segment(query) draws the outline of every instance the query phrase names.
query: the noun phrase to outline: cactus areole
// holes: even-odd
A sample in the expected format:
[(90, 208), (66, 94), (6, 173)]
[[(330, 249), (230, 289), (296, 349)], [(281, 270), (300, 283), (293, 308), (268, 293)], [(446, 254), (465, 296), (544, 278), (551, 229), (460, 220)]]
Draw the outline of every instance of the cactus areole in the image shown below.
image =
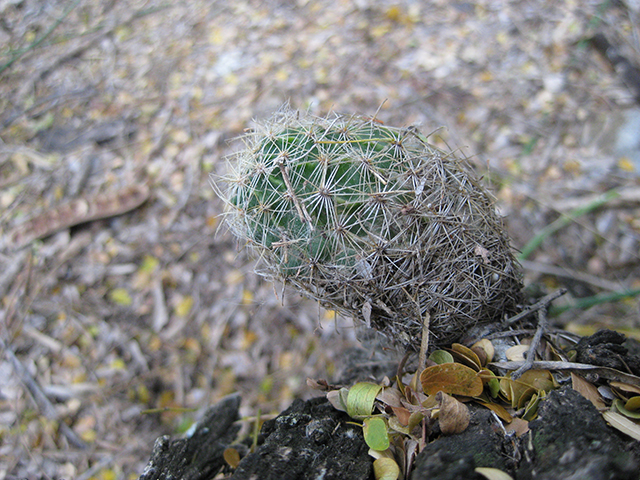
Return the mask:
[(473, 325), (498, 321), (515, 310), (521, 294), (521, 274), (490, 196), (478, 182), (465, 160), (433, 146), (415, 128), (392, 128), (368, 117), (335, 115), (321, 118), (284, 108), (245, 137), (245, 148), (230, 158), (230, 171), (224, 179), (228, 188), (222, 196), (227, 207), (226, 218), (232, 232), (256, 252), (260, 260), (258, 272), (286, 284), (341, 314), (359, 319), (406, 348), (416, 350), (420, 348), (424, 317), (430, 317), (429, 329), (432, 345), (443, 345), (459, 339)]

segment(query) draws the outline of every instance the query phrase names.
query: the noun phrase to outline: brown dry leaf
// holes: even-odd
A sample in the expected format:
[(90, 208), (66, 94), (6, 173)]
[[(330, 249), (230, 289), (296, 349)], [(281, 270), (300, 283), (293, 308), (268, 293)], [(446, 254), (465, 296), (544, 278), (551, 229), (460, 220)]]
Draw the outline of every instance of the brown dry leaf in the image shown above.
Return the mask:
[(537, 390), (548, 392), (554, 389), (557, 385), (550, 371), (546, 370), (532, 370), (525, 371), (515, 382), (520, 382), (528, 385)]
[(507, 422), (512, 422), (513, 418), (509, 412), (505, 408), (498, 404), (480, 401), (478, 403), (491, 410), (498, 415), (498, 417)]
[(236, 469), (240, 461), (240, 457), (239, 452), (234, 447), (229, 447), (224, 450), (223, 455), (224, 459), (231, 468)]
[(534, 389), (523, 384), (519, 384), (508, 378), (502, 378), (500, 381), (500, 388), (501, 392), (505, 398), (510, 403), (513, 408), (517, 408), (522, 398), (528, 399), (535, 391)]
[(584, 378), (577, 374), (572, 372), (571, 374), (572, 384), (572, 388), (578, 392), (592, 403), (597, 409), (601, 411), (607, 408), (605, 403), (597, 388), (591, 383), (586, 381)]
[(508, 349), (505, 353), (507, 360), (512, 361), (525, 361), (525, 354), (529, 349), (529, 345), (517, 345)]
[(520, 437), (529, 431), (528, 426), (529, 422), (520, 418), (514, 417), (510, 423), (505, 426), (506, 432), (515, 432), (516, 436)]
[(474, 370), (461, 364), (455, 363), (444, 364), (428, 367), (421, 373), (420, 378), (424, 392), (428, 395), (432, 395), (436, 394), (440, 391), (453, 395), (461, 395), (473, 397), (480, 395), (483, 390), (482, 380)]
[(617, 390), (627, 393), (634, 393), (640, 395), (640, 387), (635, 385), (630, 384), (617, 381), (609, 381), (609, 386)]
[(442, 392), (438, 392), (435, 399), (440, 403), (438, 419), (441, 431), (445, 435), (460, 433), (464, 431), (468, 427), (470, 419), (470, 413), (468, 407), (453, 397)]
[(495, 353), (495, 349), (491, 341), (487, 339), (481, 339), (470, 348), (480, 357), (478, 353), (480, 350), (484, 352), (486, 359), (486, 363), (482, 364), (485, 365), (493, 360)]
[(408, 426), (412, 412), (403, 407), (397, 407), (391, 406), (394, 414), (397, 418), (398, 422), (403, 426)]
[(475, 370), (479, 371), (482, 367), (482, 363), (477, 355), (474, 351), (467, 347), (461, 344), (453, 343), (451, 348), (451, 352), (455, 359), (459, 362)]
[(529, 370), (516, 380), (509, 378), (502, 378), (500, 381), (500, 387), (501, 391), (505, 397), (511, 404), (512, 408), (522, 408), (536, 392), (540, 391), (547, 392), (555, 388), (555, 383), (551, 374), (548, 370)]
[(387, 387), (382, 389), (377, 395), (376, 399), (386, 405), (393, 407), (402, 407), (402, 401), (401, 403), (402, 394), (399, 389)]
[(482, 257), (484, 265), (485, 264), (489, 264), (490, 262), (489, 258), (490, 252), (484, 247), (480, 245), (476, 245), (474, 249), (474, 254)]
[(640, 441), (640, 426), (628, 418), (616, 412), (611, 411), (603, 412), (603, 416), (608, 423), (613, 427), (639, 441)]

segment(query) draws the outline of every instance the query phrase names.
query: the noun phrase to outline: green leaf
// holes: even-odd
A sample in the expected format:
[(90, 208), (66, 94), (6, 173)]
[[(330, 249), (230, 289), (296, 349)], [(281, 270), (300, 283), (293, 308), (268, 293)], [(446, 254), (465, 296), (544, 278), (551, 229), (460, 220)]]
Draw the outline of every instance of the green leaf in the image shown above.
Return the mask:
[(346, 403), (347, 413), (353, 418), (359, 418), (371, 415), (376, 397), (382, 388), (382, 386), (380, 385), (367, 382), (361, 382), (352, 386), (349, 390)]
[(640, 419), (640, 411), (632, 411), (628, 410), (625, 406), (625, 402), (619, 399), (617, 399), (613, 401), (613, 405), (620, 413), (629, 418), (638, 419)]
[(383, 417), (371, 417), (363, 420), (363, 432), (365, 441), (370, 448), (377, 451), (384, 451), (389, 448), (390, 443), (388, 434), (387, 425)]
[(452, 363), (454, 362), (453, 356), (449, 352), (442, 350), (436, 350), (430, 354), (428, 358), (437, 364)]
[(537, 415), (538, 407), (541, 399), (545, 396), (543, 391), (541, 391), (540, 394), (534, 394), (525, 406), (525, 410), (522, 416), (523, 419), (527, 421), (531, 421), (535, 419)]
[(373, 462), (374, 474), (376, 480), (397, 480), (400, 475), (400, 469), (394, 459), (386, 457), (382, 457), (377, 459)]

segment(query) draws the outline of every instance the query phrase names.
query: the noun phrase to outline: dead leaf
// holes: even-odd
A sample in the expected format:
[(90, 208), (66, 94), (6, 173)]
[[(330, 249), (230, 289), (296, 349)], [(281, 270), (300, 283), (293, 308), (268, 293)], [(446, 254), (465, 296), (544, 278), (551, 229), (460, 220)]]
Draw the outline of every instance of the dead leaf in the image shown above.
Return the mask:
[(436, 394), (436, 400), (440, 403), (438, 418), (441, 431), (445, 435), (460, 433), (464, 431), (468, 427), (470, 419), (470, 415), (468, 407), (453, 397), (441, 391)]
[(457, 363), (447, 363), (445, 364), (428, 367), (421, 373), (420, 378), (424, 392), (428, 395), (433, 395), (441, 391), (448, 394), (455, 395), (461, 395), (473, 397), (480, 395), (483, 390), (482, 380), (474, 370), (464, 365)]
[(529, 431), (528, 426), (529, 422), (520, 418), (514, 417), (510, 423), (505, 426), (506, 432), (515, 432), (516, 436), (520, 437)]
[(474, 249), (474, 254), (478, 256), (481, 256), (484, 264), (489, 264), (489, 256), (490, 252), (484, 247), (480, 245), (476, 245)]
[(628, 393), (634, 393), (640, 395), (640, 388), (639, 386), (617, 381), (609, 382), (610, 387), (623, 392)]
[(398, 480), (400, 473), (400, 469), (394, 459), (385, 457), (382, 457), (377, 459), (373, 462), (374, 476), (376, 480)]
[(508, 361), (525, 361), (525, 353), (530, 349), (529, 345), (516, 345), (506, 350), (505, 354)]
[(631, 437), (639, 441), (640, 441), (640, 425), (637, 424), (629, 419), (618, 413), (610, 411), (605, 411), (603, 414), (604, 419), (613, 427)]
[(391, 407), (402, 407), (402, 401), (401, 403), (402, 393), (399, 389), (390, 387), (386, 388), (382, 388), (378, 394), (376, 399), (382, 403)]
[(481, 339), (472, 346), (471, 349), (478, 354), (478, 350), (482, 350), (485, 354), (486, 358), (486, 363), (482, 364), (484, 365), (492, 361), (495, 355), (495, 349), (491, 341), (487, 339)]
[(482, 365), (478, 355), (469, 348), (461, 344), (453, 343), (451, 349), (452, 354), (457, 361), (475, 370), (479, 371), (482, 367)]
[(332, 390), (327, 393), (327, 398), (334, 408), (340, 411), (347, 412), (346, 402), (348, 393), (348, 389), (343, 387), (339, 390)]
[(393, 407), (392, 405), (391, 409), (392, 408), (394, 414), (401, 425), (405, 427), (409, 425), (409, 421), (412, 413), (407, 409), (403, 407)]
[(240, 461), (240, 457), (239, 453), (234, 447), (229, 447), (224, 450), (223, 455), (224, 459), (231, 468), (236, 469)]
[(498, 404), (480, 401), (478, 403), (491, 410), (498, 415), (498, 417), (506, 422), (510, 422), (514, 419), (505, 408)]
[(513, 480), (513, 477), (501, 470), (495, 468), (487, 467), (476, 467), (475, 471), (489, 480)]
[(572, 371), (571, 375), (572, 381), (572, 388), (575, 390), (591, 402), (597, 409), (601, 411), (607, 408), (605, 403), (597, 388), (592, 383), (588, 382), (582, 377)]

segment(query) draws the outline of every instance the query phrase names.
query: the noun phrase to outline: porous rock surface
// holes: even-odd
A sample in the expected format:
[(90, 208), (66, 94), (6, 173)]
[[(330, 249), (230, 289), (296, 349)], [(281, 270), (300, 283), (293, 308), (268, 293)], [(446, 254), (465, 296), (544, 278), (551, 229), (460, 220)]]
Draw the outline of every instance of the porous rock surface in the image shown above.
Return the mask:
[[(180, 478), (194, 480), (214, 478), (222, 470), (233, 480), (265, 479), (318, 479), (365, 480), (373, 479), (373, 458), (369, 456), (360, 426), (343, 412), (335, 410), (323, 396), (304, 401), (297, 400), (276, 418), (263, 424), (255, 451), (249, 454), (250, 440), (237, 444), (239, 396), (231, 396), (212, 407), (189, 438), (171, 441), (165, 436), (157, 440), (149, 463), (140, 479), (149, 480)], [(441, 436), (429, 443), (416, 458), (411, 480), (485, 479), (475, 469), (479, 467), (497, 468), (507, 473), (515, 480), (552, 479), (596, 480), (607, 479), (637, 479), (640, 468), (640, 443), (625, 436), (608, 426), (593, 404), (568, 385), (550, 392), (540, 404), (537, 419), (529, 423), (529, 431), (520, 438), (506, 432), (498, 419), (488, 409), (469, 403), (472, 421), (465, 431), (457, 435)], [(232, 472), (223, 458), (224, 449), (232, 445), (243, 457), (236, 469)], [(607, 343), (609, 335), (599, 334), (587, 342), (592, 346)], [(363, 376), (351, 371), (349, 378), (371, 377), (370, 363), (363, 367)]]

